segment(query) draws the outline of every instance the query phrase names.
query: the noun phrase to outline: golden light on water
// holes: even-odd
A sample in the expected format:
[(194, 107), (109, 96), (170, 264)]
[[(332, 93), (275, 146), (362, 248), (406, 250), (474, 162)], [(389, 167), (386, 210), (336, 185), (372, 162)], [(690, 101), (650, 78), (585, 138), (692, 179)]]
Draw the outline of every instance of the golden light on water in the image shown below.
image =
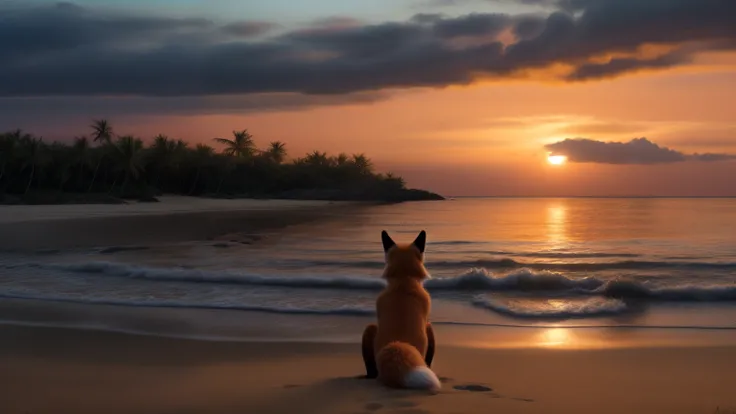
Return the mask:
[(553, 155), (549, 154), (547, 159), (548, 163), (552, 165), (559, 166), (565, 164), (567, 161), (567, 157), (563, 155)]
[(566, 248), (568, 244), (567, 227), (568, 227), (567, 212), (567, 207), (564, 201), (562, 202), (556, 202), (547, 206), (546, 228), (547, 232), (547, 242), (549, 243), (549, 247), (555, 249)]

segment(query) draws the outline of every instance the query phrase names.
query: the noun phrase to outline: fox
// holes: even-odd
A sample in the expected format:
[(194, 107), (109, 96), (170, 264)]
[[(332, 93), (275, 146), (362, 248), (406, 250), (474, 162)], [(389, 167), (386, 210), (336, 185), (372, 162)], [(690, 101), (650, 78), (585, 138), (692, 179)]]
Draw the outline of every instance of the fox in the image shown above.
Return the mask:
[(423, 281), (430, 277), (424, 265), (424, 254), (426, 243), (426, 231), (422, 230), (411, 244), (396, 244), (384, 229), (381, 234), (385, 258), (385, 265), (382, 276), (388, 282), (376, 301), (377, 323), (368, 325), (365, 329), (362, 338), (362, 354), (366, 371), (366, 378), (377, 379), (386, 386), (392, 388), (421, 389), (437, 391), (441, 388), (441, 383), (431, 367), (435, 352), (435, 338), (433, 329), (429, 321), (431, 302), (430, 296), (423, 286)]

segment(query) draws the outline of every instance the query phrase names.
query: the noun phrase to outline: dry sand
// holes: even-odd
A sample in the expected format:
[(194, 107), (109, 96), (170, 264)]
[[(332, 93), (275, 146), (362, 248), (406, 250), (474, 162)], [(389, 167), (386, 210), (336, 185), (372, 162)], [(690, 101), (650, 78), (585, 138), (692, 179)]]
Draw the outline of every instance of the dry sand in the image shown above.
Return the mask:
[[(435, 369), (443, 378), (444, 388), (439, 394), (387, 389), (373, 381), (355, 378), (363, 372), (358, 344), (207, 342), (66, 329), (15, 327), (0, 327), (0, 414), (49, 413), (105, 414), (215, 413), (333, 413), (346, 414), (389, 413), (420, 414), (523, 413), (732, 413), (736, 407), (734, 373), (736, 369), (736, 347), (657, 348), (592, 350), (489, 349), (439, 346)], [(488, 387), (488, 391), (462, 390), (467, 384)]]
[(252, 199), (232, 200), (168, 196), (161, 198), (159, 203), (135, 203), (120, 205), (68, 205), (0, 206), (0, 250), (12, 250), (17, 251), (90, 247), (102, 245), (109, 246), (186, 241), (214, 238), (226, 233), (253, 232), (268, 229), (279, 228), (320, 218), (327, 218), (354, 208), (356, 204), (324, 201), (282, 200), (256, 200)]

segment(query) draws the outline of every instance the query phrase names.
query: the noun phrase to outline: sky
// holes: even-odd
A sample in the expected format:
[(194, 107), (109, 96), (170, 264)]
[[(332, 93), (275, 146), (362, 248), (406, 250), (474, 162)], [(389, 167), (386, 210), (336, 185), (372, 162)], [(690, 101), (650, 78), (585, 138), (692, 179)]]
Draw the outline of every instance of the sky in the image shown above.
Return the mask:
[[(247, 128), (261, 146), (277, 139), (286, 142), (293, 157), (313, 150), (368, 154), (379, 170), (401, 174), (411, 187), (425, 188), (451, 196), (736, 196), (736, 0), (311, 0), (80, 0), (60, 3), (43, 0), (0, 0), (0, 130), (22, 129), (52, 140), (66, 140), (88, 133), (92, 118), (108, 118), (118, 133), (150, 138), (160, 132), (195, 143)], [(549, 155), (565, 155), (567, 162), (560, 166), (548, 163)]]

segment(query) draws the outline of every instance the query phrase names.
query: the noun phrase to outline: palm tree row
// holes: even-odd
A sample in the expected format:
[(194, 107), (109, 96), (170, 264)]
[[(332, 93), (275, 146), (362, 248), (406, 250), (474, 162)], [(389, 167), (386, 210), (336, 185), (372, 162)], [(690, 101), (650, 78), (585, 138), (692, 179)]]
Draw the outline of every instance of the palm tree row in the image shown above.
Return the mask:
[(214, 138), (213, 142), (221, 146), (221, 151), (202, 143), (192, 147), (186, 142), (159, 135), (152, 139), (148, 145), (141, 139), (129, 135), (117, 136), (108, 120), (97, 120), (91, 126), (91, 135), (74, 138), (73, 143), (46, 142), (41, 138), (18, 131), (0, 134), (0, 196), (7, 194), (21, 195), (41, 191), (63, 193), (102, 193), (124, 198), (148, 197), (161, 193), (197, 195), (277, 196), (302, 191), (327, 190), (353, 194), (342, 198), (361, 197), (358, 193), (373, 194), (405, 190), (402, 178), (374, 173), (371, 161), (362, 154), (332, 156), (318, 151), (287, 161), (287, 149), (283, 142), (271, 142), (265, 149), (259, 149), (248, 130), (234, 131), (232, 138)]

